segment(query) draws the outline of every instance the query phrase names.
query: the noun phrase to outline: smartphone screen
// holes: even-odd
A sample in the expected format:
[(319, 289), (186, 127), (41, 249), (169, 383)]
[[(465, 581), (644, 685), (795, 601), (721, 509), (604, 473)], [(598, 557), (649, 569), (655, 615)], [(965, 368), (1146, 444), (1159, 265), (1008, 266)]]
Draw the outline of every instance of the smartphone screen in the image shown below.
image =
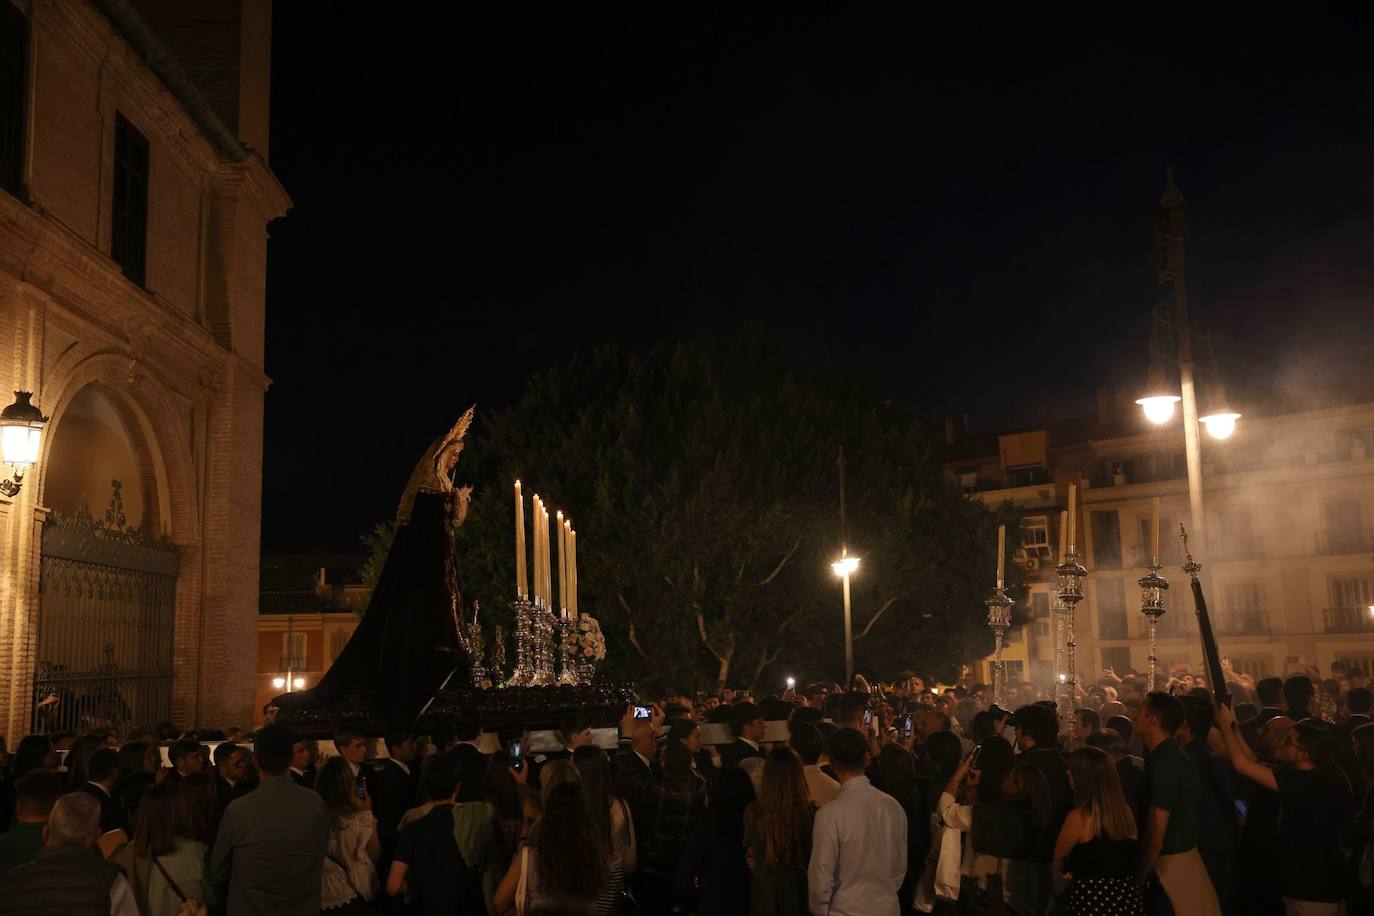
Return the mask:
[(523, 769), (522, 745), (520, 741), (516, 741), (511, 745), (512, 769), (519, 771)]
[(639, 719), (649, 719), (651, 716), (651, 709), (646, 706), (634, 706), (634, 718)]
[(913, 714), (909, 713), (903, 718), (902, 733), (903, 739), (909, 738), (912, 734)]
[(863, 723), (865, 727), (870, 726), (872, 721), (872, 709), (865, 709), (863, 717)]

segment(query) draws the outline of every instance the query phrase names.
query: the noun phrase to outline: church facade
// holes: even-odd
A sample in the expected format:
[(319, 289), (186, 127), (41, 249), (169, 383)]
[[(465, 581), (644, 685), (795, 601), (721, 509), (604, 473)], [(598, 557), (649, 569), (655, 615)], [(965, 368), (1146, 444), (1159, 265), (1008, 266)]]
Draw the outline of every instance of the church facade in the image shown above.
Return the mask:
[(250, 721), (253, 702), (259, 563), (264, 372), (264, 304), (268, 223), (286, 214), (290, 201), (267, 164), (271, 0), (0, 0), (0, 323), (11, 339), (0, 343), (0, 386), (26, 392), (49, 419), (38, 460), (14, 497), (0, 497), (0, 727), (11, 742), (32, 731), (79, 731), (105, 723), (123, 728), (169, 720), (184, 726)]

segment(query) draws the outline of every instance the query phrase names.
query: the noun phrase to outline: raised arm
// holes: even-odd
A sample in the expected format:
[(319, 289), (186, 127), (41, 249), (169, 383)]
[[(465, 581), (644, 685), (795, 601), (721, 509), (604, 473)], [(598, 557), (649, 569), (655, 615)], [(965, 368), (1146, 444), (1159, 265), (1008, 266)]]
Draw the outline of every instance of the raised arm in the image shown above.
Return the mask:
[(1249, 753), (1244, 741), (1238, 731), (1234, 714), (1229, 706), (1222, 705), (1217, 708), (1216, 716), (1217, 726), (1228, 756), (1236, 772), (1248, 778), (1261, 787), (1270, 791), (1278, 792), (1278, 788), (1273, 770), (1252, 758)]

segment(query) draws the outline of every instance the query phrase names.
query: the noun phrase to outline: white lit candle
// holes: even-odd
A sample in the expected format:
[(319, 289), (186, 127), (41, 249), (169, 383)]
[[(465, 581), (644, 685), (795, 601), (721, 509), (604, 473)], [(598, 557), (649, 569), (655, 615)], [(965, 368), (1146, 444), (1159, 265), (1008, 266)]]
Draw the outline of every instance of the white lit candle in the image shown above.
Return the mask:
[(1068, 512), (1061, 510), (1060, 516), (1059, 533), (1059, 562), (1063, 564), (1067, 551), (1068, 521)]
[(558, 559), (558, 585), (559, 591), (558, 606), (561, 610), (561, 616), (566, 618), (568, 602), (566, 529), (563, 513), (560, 509), (556, 514)]
[(1151, 524), (1152, 536), (1152, 562), (1158, 562), (1160, 550), (1160, 500), (1157, 496), (1152, 499), (1152, 520)]
[(1005, 525), (1001, 524), (998, 528), (997, 563), (997, 589), (1004, 588), (1005, 536), (1006, 532)]
[(1076, 484), (1070, 484), (1068, 490), (1068, 544), (1071, 551), (1076, 547), (1076, 525), (1077, 503), (1077, 493), (1078, 489)]
[(571, 589), (570, 616), (575, 619), (578, 617), (578, 593), (577, 568), (576, 531), (569, 526), (569, 547), (570, 567)]
[(543, 513), (542, 531), (544, 544), (544, 587), (547, 607), (553, 608), (552, 586), (552, 565), (551, 540), (549, 531), (550, 515), (546, 507)]
[(526, 597), (528, 589), (526, 573), (525, 530), (521, 482), (517, 479), (514, 484), (515, 502), (515, 530), (517, 597), (522, 598)]

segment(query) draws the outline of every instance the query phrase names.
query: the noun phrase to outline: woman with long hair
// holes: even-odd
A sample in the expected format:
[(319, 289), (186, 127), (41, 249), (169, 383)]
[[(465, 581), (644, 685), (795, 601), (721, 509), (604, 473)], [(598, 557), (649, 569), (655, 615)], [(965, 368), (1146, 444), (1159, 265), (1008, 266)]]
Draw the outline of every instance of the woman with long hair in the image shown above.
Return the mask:
[(116, 852), (112, 859), (122, 868), (135, 896), (141, 916), (176, 916), (184, 902), (197, 900), (211, 904), (212, 885), (206, 872), (207, 848), (205, 844), (187, 836), (179, 798), (182, 787), (177, 782), (153, 785), (144, 793), (132, 826), (132, 839)]
[(493, 909), (504, 914), (513, 907), (517, 914), (544, 912), (554, 906), (573, 911), (590, 912), (605, 886), (608, 866), (606, 849), (594, 834), (580, 782), (560, 781), (546, 792), (540, 830), (536, 839), (514, 860), (492, 899)]
[(316, 786), (331, 820), (321, 881), (321, 910), (342, 914), (372, 912), (372, 902), (377, 898), (379, 887), (376, 864), (381, 854), (376, 822), (365, 789), (360, 799), (357, 790), (358, 784), (347, 761), (338, 756), (330, 758), (319, 772)]
[(800, 758), (789, 746), (775, 747), (766, 758), (761, 791), (757, 799), (745, 810), (745, 837), (753, 869), (750, 881), (749, 910), (751, 916), (808, 916), (807, 870), (811, 849), (813, 813), (804, 768)]
[[(1031, 764), (1016, 762), (1010, 745), (999, 735), (986, 736), (957, 769), (937, 802), (936, 810), (941, 826), (964, 834), (959, 872), (964, 886), (960, 896), (1000, 892), (1009, 911), (1026, 916), (1042, 912), (1049, 895), (1049, 852), (1046, 841), (1053, 824), (1049, 788), (1043, 774)], [(962, 785), (965, 804), (955, 801)]]
[(583, 746), (574, 751), (572, 761), (578, 771), (592, 829), (597, 838), (608, 850), (607, 883), (596, 903), (595, 912), (604, 916), (620, 912), (626, 884), (626, 876), (634, 871), (637, 853), (628, 805), (615, 792), (611, 776), (609, 761), (604, 751), (595, 746)]
[(203, 843), (208, 847), (212, 845), (216, 836), (222, 811), (218, 796), (218, 789), (214, 775), (207, 773), (194, 773), (174, 782), (181, 787), (178, 797), (181, 808), (181, 820), (186, 837)]
[(87, 769), (89, 758), (94, 751), (105, 746), (105, 736), (100, 734), (88, 734), (75, 739), (64, 760), (67, 773), (65, 789), (70, 792), (82, 789), (88, 781)]
[(1289, 912), (1336, 912), (1331, 906), (1344, 903), (1343, 842), (1353, 826), (1354, 806), (1349, 782), (1334, 758), (1329, 735), (1322, 724), (1309, 720), (1299, 721), (1288, 733), (1279, 751), (1279, 760), (1287, 766), (1272, 769), (1254, 759), (1236, 727), (1235, 714), (1225, 704), (1217, 708), (1216, 720), (1235, 771), (1255, 783), (1261, 789), (1278, 794), (1280, 813), (1278, 826), (1281, 893)]
[(722, 769), (710, 794), (706, 813), (689, 836), (683, 852), (676, 865), (672, 884), (673, 898), (681, 905), (695, 897), (695, 906), (690, 912), (718, 914), (722, 916), (744, 916), (749, 912), (750, 880), (744, 837), (744, 812), (756, 799), (754, 785), (749, 775), (740, 767), (728, 766)]
[(124, 807), (131, 817), (135, 816), (143, 793), (157, 783), (157, 774), (162, 764), (157, 746), (141, 741), (132, 741), (119, 749), (116, 780), (112, 794)]
[(1144, 905), (1136, 873), (1141, 858), (1135, 819), (1122, 790), (1114, 760), (1104, 751), (1090, 745), (1071, 752), (1069, 760), (1069, 777), (1074, 793), (1074, 807), (1068, 814), (1060, 831), (1054, 852), (1054, 871), (1069, 883), (1060, 900), (1065, 916), (1144, 916)]

